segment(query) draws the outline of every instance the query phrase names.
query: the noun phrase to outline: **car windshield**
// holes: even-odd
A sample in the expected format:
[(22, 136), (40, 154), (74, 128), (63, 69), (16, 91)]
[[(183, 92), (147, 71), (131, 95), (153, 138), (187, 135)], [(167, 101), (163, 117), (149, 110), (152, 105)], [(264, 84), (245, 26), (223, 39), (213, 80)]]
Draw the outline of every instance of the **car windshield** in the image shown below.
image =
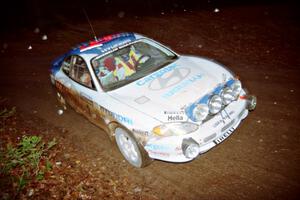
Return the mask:
[(91, 62), (97, 77), (105, 91), (109, 91), (123, 86), (129, 83), (146, 76), (152, 72), (157, 70), (173, 62), (177, 59), (177, 55), (165, 48), (149, 40), (143, 39), (112, 52), (104, 56), (94, 58)]

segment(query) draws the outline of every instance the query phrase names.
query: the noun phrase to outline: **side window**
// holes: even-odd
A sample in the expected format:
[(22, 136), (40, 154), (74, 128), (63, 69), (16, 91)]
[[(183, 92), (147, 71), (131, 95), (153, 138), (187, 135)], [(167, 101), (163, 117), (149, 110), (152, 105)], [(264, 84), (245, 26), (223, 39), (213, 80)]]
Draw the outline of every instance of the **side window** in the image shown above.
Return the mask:
[[(70, 60), (69, 74), (65, 73), (71, 77), (69, 78), (71, 78), (77, 82), (89, 88), (94, 89), (95, 89), (89, 70), (88, 70), (86, 62), (79, 56), (72, 56)], [(64, 68), (63, 69), (64, 71)]]
[(69, 76), (71, 63), (71, 56), (68, 56), (63, 62), (61, 67), (64, 73)]

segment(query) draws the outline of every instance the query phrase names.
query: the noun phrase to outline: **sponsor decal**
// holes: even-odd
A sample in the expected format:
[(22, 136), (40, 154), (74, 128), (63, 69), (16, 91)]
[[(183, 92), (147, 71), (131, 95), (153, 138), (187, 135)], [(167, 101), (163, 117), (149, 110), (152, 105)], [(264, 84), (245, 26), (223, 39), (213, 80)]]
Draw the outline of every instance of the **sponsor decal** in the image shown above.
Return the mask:
[(136, 85), (141, 86), (142, 86), (150, 82), (151, 82), (156, 79), (163, 76), (165, 74), (171, 71), (177, 67), (177, 65), (175, 64), (171, 64), (173, 65), (170, 65), (159, 70), (141, 79), (136, 82)]
[(220, 115), (222, 119), (219, 120), (213, 124), (214, 129), (215, 128), (219, 126), (221, 124), (226, 124), (226, 120), (228, 119), (229, 120), (231, 119), (230, 115), (232, 115), (236, 112), (232, 111), (229, 112), (231, 113), (227, 113), (227, 111), (225, 109), (223, 110), (218, 114)]
[(101, 113), (102, 114), (105, 116), (108, 116), (106, 115), (111, 116), (112, 116), (112, 112), (111, 112), (103, 107), (98, 105), (99, 109), (99, 110)]
[(171, 150), (169, 146), (157, 144), (148, 144), (144, 147), (148, 150), (157, 151), (169, 151)]
[(220, 114), (223, 120), (225, 121), (227, 119), (231, 119), (230, 115), (229, 115), (225, 109), (221, 111)]
[(184, 117), (180, 115), (168, 115), (168, 116), (167, 120), (170, 121), (183, 121), (184, 119)]
[(182, 121), (186, 121), (187, 119), (187, 117), (184, 110), (179, 110), (181, 111), (164, 111), (164, 115), (166, 116), (166, 121), (171, 122)]
[(159, 156), (165, 157), (169, 157), (170, 155), (170, 153), (162, 152), (155, 151), (149, 150), (148, 149), (148, 153)]
[(222, 136), (215, 140), (214, 141), (215, 144), (220, 144), (222, 142), (234, 132), (234, 128), (232, 128), (230, 129), (222, 135)]
[(119, 114), (112, 112), (113, 117), (118, 121), (121, 122), (131, 125), (133, 125), (133, 120), (125, 116), (123, 116)]
[(190, 73), (190, 69), (186, 68), (177, 68), (167, 73), (162, 76), (158, 77), (150, 83), (149, 88), (151, 90), (160, 90), (168, 88), (178, 84), (179, 83), (185, 79)]
[(110, 116), (117, 120), (117, 121), (131, 125), (133, 125), (133, 120), (128, 117), (124, 116), (121, 115), (110, 111), (101, 106), (99, 106), (99, 109), (104, 116)]
[(148, 136), (150, 135), (150, 132), (149, 131), (145, 131), (138, 129), (132, 129), (133, 132), (141, 135)]
[(133, 41), (130, 39), (126, 39), (122, 41), (117, 41), (112, 44), (109, 47), (108, 44), (106, 48), (105, 46), (107, 45), (105, 43), (102, 47), (102, 44), (99, 49), (102, 53), (107, 53), (105, 52), (109, 53), (121, 48), (123, 48), (124, 45), (129, 45), (127, 44)]
[(170, 90), (163, 94), (162, 97), (166, 98), (170, 98), (171, 97), (185, 88), (197, 81), (201, 79), (202, 77), (202, 75), (200, 74), (196, 74), (198, 75), (195, 75), (181, 82), (181, 83), (174, 87)]
[(221, 120), (219, 120), (213, 124), (214, 129), (215, 128), (219, 126), (221, 124), (225, 124), (225, 122), (222, 118)]
[[(103, 119), (107, 119), (107, 117), (110, 121), (114, 119), (121, 123), (127, 124), (129, 125), (133, 125), (133, 120), (130, 118), (117, 113), (112, 112), (99, 105), (94, 102), (93, 102), (91, 97), (82, 93), (79, 95), (71, 90), (66, 88), (61, 82), (57, 81), (56, 82), (55, 84), (58, 90), (58, 91), (65, 95), (65, 97), (69, 99), (68, 103), (76, 110), (85, 115), (89, 118), (92, 119), (96, 119), (97, 122), (94, 123), (98, 123), (101, 118)], [(99, 119), (97, 121), (97, 114)]]
[(176, 148), (172, 150), (171, 148), (165, 146), (157, 145), (150, 145), (155, 148), (153, 149), (147, 149), (148, 153), (153, 154), (159, 156), (166, 157), (170, 157), (171, 154), (166, 152), (161, 152), (164, 151), (171, 151), (175, 154), (178, 155), (178, 156), (183, 154), (182, 149), (181, 147), (176, 147)]

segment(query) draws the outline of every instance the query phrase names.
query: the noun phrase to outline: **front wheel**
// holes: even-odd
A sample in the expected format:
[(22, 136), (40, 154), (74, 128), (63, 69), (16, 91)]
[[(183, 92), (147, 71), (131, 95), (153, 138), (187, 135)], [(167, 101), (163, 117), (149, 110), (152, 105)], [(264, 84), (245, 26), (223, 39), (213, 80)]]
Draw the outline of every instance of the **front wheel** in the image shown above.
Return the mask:
[(139, 168), (144, 167), (148, 164), (150, 160), (148, 156), (145, 152), (136, 141), (132, 134), (130, 133), (126, 130), (120, 127), (117, 127), (114, 132), (117, 145), (120, 151), (126, 160), (132, 165)]

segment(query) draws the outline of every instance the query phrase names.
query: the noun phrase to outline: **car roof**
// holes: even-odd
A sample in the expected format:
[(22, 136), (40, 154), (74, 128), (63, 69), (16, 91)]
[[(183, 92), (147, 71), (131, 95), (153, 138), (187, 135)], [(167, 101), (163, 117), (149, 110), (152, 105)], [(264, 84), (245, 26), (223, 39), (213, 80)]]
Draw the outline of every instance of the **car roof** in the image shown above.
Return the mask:
[(68, 54), (72, 54), (83, 55), (91, 54), (94, 56), (99, 56), (108, 52), (120, 46), (122, 46), (135, 41), (141, 38), (146, 38), (143, 36), (135, 33), (125, 32), (123, 33), (119, 33), (115, 34), (107, 35), (96, 40), (91, 41), (79, 44), (79, 45), (71, 50)]
[(51, 72), (54, 74), (60, 67), (60, 63), (67, 57), (71, 55), (79, 55), (83, 57), (86, 61), (88, 61), (97, 56), (100, 56), (120, 46), (122, 46), (135, 41), (142, 38), (146, 38), (146, 37), (136, 33), (126, 32), (122, 32), (124, 33), (119, 33), (115, 34), (107, 35), (96, 40), (91, 41), (79, 44), (77, 46), (66, 53), (62, 55), (55, 59), (52, 63)]

